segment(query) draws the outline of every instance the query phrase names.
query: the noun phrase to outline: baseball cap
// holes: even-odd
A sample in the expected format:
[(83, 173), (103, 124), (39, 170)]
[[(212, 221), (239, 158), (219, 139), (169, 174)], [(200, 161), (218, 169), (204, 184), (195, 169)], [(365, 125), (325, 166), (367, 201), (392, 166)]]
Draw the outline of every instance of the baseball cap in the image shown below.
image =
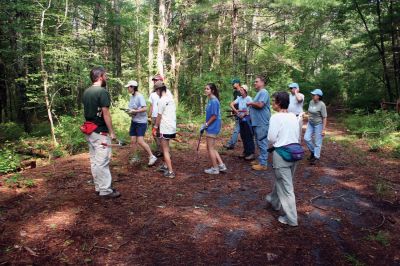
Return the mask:
[(299, 87), (298, 83), (291, 83), (287, 86), (290, 88), (299, 88)]
[(163, 81), (164, 80), (162, 76), (160, 74), (156, 74), (152, 79), (154, 81)]
[(137, 81), (133, 80), (129, 81), (125, 86), (126, 87), (131, 87), (129, 86), (137, 87), (138, 85)]
[(316, 95), (318, 95), (322, 97), (323, 95), (323, 93), (321, 89), (314, 89), (311, 93), (311, 94)]
[(156, 90), (160, 88), (165, 87), (165, 85), (161, 80), (157, 80), (159, 81), (155, 82), (154, 86), (154, 90)]
[(232, 79), (231, 83), (232, 85), (236, 83), (240, 83), (240, 79), (236, 78)]

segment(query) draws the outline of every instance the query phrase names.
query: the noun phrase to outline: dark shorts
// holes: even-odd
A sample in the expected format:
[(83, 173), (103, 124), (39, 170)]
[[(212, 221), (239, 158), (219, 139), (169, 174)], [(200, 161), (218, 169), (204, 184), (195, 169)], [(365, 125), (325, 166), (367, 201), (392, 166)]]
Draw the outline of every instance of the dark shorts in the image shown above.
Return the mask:
[(131, 136), (144, 136), (146, 132), (147, 128), (147, 123), (139, 123), (131, 121), (131, 124), (129, 134)]
[(176, 138), (176, 134), (175, 133), (173, 134), (167, 134), (157, 133), (157, 137), (161, 139), (165, 139), (167, 140)]

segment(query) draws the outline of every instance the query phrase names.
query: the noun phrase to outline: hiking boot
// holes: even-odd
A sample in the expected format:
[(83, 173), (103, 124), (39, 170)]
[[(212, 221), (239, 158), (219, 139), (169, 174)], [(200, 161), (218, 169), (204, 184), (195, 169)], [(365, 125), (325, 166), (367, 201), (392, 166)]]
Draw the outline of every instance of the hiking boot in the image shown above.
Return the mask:
[(101, 198), (106, 199), (117, 198), (121, 196), (120, 192), (119, 192), (115, 190), (112, 190), (114, 191), (110, 193), (105, 195), (100, 195)]
[(293, 227), (298, 226), (296, 222), (296, 224), (292, 223), (291, 223), (287, 220), (286, 216), (279, 216), (278, 219), (279, 222), (286, 225), (293, 226)]
[(160, 166), (157, 170), (157, 171), (162, 172), (168, 172), (168, 169), (166, 165), (164, 164)]
[(253, 170), (260, 171), (264, 171), (268, 170), (268, 167), (265, 165), (255, 164), (257, 165), (253, 165), (252, 168)]
[(218, 170), (221, 172), (226, 172), (227, 170), (227, 168), (225, 164), (222, 164), (218, 165)]
[[(96, 195), (100, 195), (100, 191), (95, 191)], [(112, 191), (115, 192), (116, 192), (116, 189), (112, 188)]]
[(206, 169), (203, 171), (207, 174), (215, 175), (220, 173), (219, 168), (216, 168), (212, 167), (208, 169)]
[(149, 158), (148, 166), (153, 166), (157, 160), (157, 157), (153, 155)]
[(174, 172), (171, 172), (167, 170), (164, 174), (164, 177), (171, 178), (172, 179), (176, 177), (174, 176), (176, 176)]
[(311, 153), (309, 157), (306, 159), (309, 161), (313, 160), (314, 159), (315, 159), (314, 153)]
[(222, 146), (228, 150), (233, 150), (234, 148), (234, 146), (232, 145), (226, 144)]
[(319, 159), (314, 157), (314, 158), (310, 160), (310, 165), (316, 165), (318, 163)]
[(255, 159), (255, 155), (253, 154), (251, 154), (247, 156), (243, 159), (250, 161), (250, 160), (254, 160)]
[(258, 160), (254, 160), (249, 163), (253, 166), (254, 165), (255, 165), (259, 164)]

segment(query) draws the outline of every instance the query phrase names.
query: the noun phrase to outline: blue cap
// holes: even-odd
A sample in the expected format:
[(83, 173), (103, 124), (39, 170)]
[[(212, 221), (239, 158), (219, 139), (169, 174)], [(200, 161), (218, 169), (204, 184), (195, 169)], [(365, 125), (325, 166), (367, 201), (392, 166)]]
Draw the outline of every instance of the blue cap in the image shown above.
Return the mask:
[(236, 78), (235, 78), (233, 79), (232, 79), (231, 83), (232, 85), (236, 83), (239, 83), (240, 85), (240, 79)]
[(323, 95), (323, 93), (321, 89), (314, 89), (311, 93), (311, 94), (316, 95), (318, 95), (322, 97)]
[(287, 86), (290, 88), (299, 88), (299, 87), (298, 83), (291, 83)]

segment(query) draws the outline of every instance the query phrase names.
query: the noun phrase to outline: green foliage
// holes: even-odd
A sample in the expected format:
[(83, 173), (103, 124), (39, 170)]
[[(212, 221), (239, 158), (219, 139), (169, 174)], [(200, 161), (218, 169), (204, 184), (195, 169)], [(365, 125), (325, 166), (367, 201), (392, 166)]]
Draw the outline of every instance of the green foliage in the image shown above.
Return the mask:
[(375, 241), (379, 243), (384, 246), (389, 246), (390, 244), (389, 234), (386, 232), (380, 230), (380, 231), (377, 232), (376, 235), (370, 234), (367, 238), (368, 240)]
[(375, 185), (375, 191), (378, 196), (382, 198), (390, 195), (392, 191), (392, 188), (388, 182), (384, 180), (378, 180), (376, 184)]
[(357, 114), (347, 116), (344, 120), (345, 125), (352, 133), (365, 138), (370, 142), (371, 149), (375, 150), (379, 150), (383, 148), (387, 148), (393, 151), (395, 156), (398, 149), (398, 144), (400, 141), (400, 116), (398, 113), (379, 110), (377, 110), (372, 114), (363, 114), (360, 112), (355, 113)]
[(36, 184), (35, 180), (27, 178), (26, 178), (22, 175), (18, 173), (17, 174), (11, 175), (11, 176), (4, 179), (4, 181), (3, 181), (6, 186), (10, 188), (31, 188), (36, 186)]
[[(59, 124), (55, 128), (56, 136), (62, 147), (70, 154), (74, 154), (85, 149), (86, 145), (85, 146), (86, 141), (84, 135), (80, 130), (80, 126), (83, 122), (83, 115), (79, 115), (75, 116), (61, 116), (59, 119)], [(56, 151), (56, 155), (60, 155), (60, 150)]]
[(0, 149), (0, 173), (8, 173), (16, 170), (20, 165), (20, 158), (14, 151), (10, 149), (5, 147), (6, 148)]
[(24, 130), (23, 126), (14, 122), (9, 122), (5, 123), (1, 123), (0, 126), (0, 141), (13, 140), (17, 140), (24, 135)]
[(112, 120), (114, 130), (117, 137), (118, 138), (125, 141), (125, 142), (129, 142), (129, 130), (131, 121), (131, 117), (122, 110), (119, 108), (127, 108), (129, 103), (129, 96), (127, 93), (125, 96), (119, 97), (119, 99), (115, 102), (114, 106), (111, 110)]
[(359, 260), (353, 255), (349, 254), (346, 254), (345, 257), (346, 261), (350, 263), (351, 265), (356, 266), (364, 266), (365, 264)]

